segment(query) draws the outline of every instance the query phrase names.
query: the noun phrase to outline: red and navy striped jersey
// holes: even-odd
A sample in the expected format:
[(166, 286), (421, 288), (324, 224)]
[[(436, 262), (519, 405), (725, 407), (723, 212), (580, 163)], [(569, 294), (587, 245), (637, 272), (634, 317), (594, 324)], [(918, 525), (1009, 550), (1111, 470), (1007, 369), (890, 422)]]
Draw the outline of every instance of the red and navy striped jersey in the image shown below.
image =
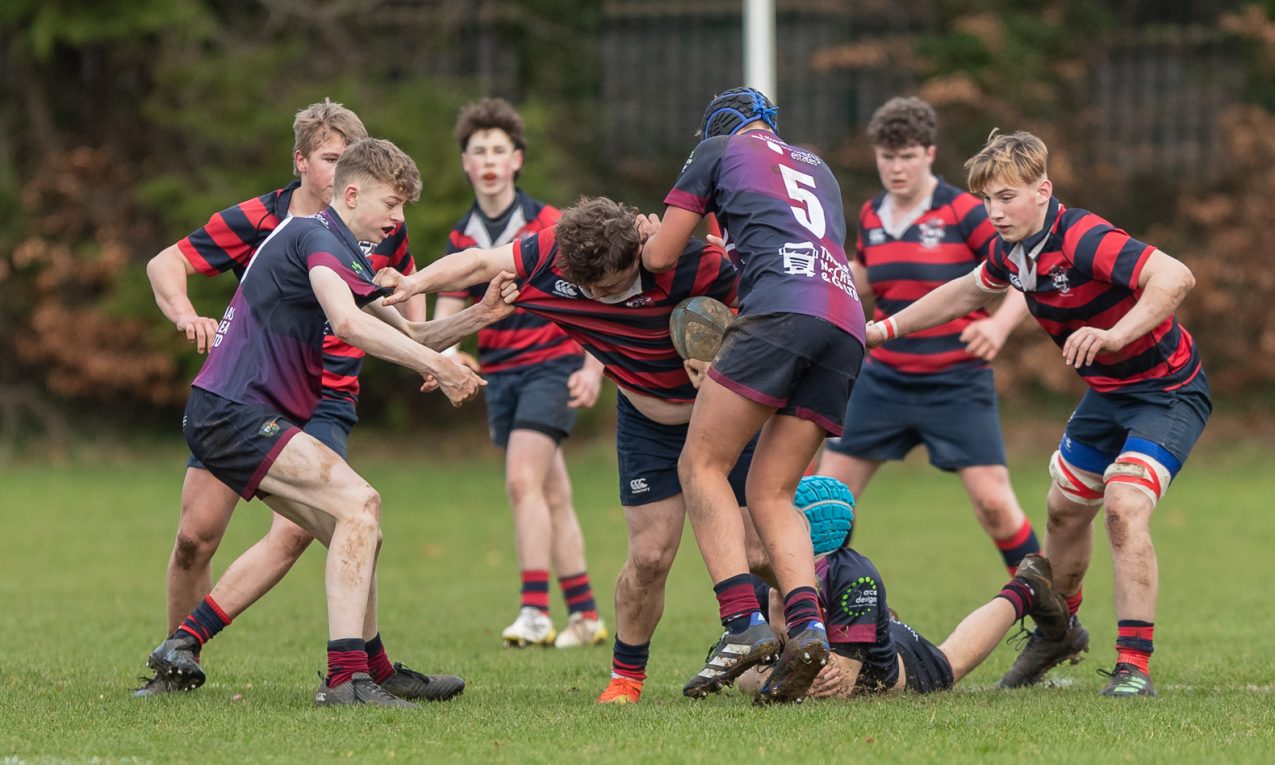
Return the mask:
[[(292, 195), (299, 186), (299, 181), (294, 181), (287, 186), (213, 214), (206, 224), (177, 243), (178, 248), (196, 270), (208, 277), (231, 271), (240, 279), (257, 249), (287, 216)], [(323, 397), (328, 398), (344, 398), (353, 402), (357, 400), (358, 383), (364, 352), (341, 341), (329, 332), (324, 341)], [(405, 223), (366, 254), (375, 270), (388, 266), (407, 274), (416, 271), (409, 247)]]
[(736, 300), (736, 272), (727, 255), (720, 248), (692, 238), (673, 269), (655, 275), (641, 268), (642, 292), (622, 303), (609, 304), (584, 297), (579, 286), (568, 281), (557, 268), (555, 230), (551, 228), (515, 243), (514, 254), (521, 290), (518, 306), (552, 320), (605, 366), (605, 373), (623, 389), (673, 402), (693, 402), (696, 393), (673, 346), (669, 331), (669, 318), (675, 305), (690, 296), (707, 295), (730, 305)]
[(320, 399), (324, 371), (325, 313), (310, 285), (310, 271), (319, 267), (329, 267), (345, 281), (358, 305), (365, 305), (385, 293), (371, 281), (375, 271), (353, 235), (330, 207), (313, 217), (285, 219), (256, 251), (224, 315), (205, 362), (192, 385), (232, 401), (248, 404), (263, 404), (301, 424), (310, 419)]
[[(564, 356), (582, 355), (582, 348), (552, 321), (521, 309), (504, 319), (478, 331), (478, 359), (483, 372), (488, 373), (517, 369)], [(558, 209), (534, 199), (519, 189), (514, 203), (516, 207), (506, 230), (493, 241), (484, 223), (482, 212), (476, 202), (450, 233), (445, 255), (473, 247), (488, 249), (501, 246), (544, 230), (556, 224), (560, 216)], [(487, 284), (479, 284), (462, 291), (442, 292), (442, 296), (480, 301), (486, 293)]]
[(739, 269), (740, 314), (795, 313), (822, 318), (862, 341), (864, 334), (864, 314), (845, 253), (846, 224), (840, 187), (827, 164), (813, 153), (786, 143), (769, 131), (752, 131), (730, 136), (718, 136), (702, 141), (691, 154), (664, 203), (702, 215), (714, 212), (726, 236), (727, 248)]
[[(1068, 209), (1051, 197), (1043, 231), (1014, 246), (997, 237), (994, 250), (978, 272), (984, 288), (1001, 290), (1011, 285), (1024, 293), (1029, 310), (1060, 348), (1077, 329), (1087, 326), (1108, 330), (1132, 309), (1140, 295), (1137, 285), (1141, 271), (1155, 248), (1134, 238), (1093, 213), (1079, 209)], [(1100, 393), (1175, 389), (1189, 382), (1200, 370), (1201, 362), (1190, 334), (1171, 315), (1149, 332), (1116, 352), (1097, 355), (1093, 363), (1077, 370), (1091, 388)]]
[[(874, 319), (880, 321), (900, 311), (935, 288), (970, 271), (985, 260), (996, 237), (981, 200), (939, 179), (927, 209), (896, 238), (887, 229), (879, 213), (888, 196), (884, 192), (863, 205), (860, 214), (855, 259), (866, 268), (869, 282), (875, 298)], [(871, 351), (870, 358), (902, 373), (932, 374), (960, 367), (986, 367), (986, 362), (969, 353), (960, 339), (961, 332), (971, 323), (988, 317), (988, 312), (982, 308), (933, 328), (891, 340)]]

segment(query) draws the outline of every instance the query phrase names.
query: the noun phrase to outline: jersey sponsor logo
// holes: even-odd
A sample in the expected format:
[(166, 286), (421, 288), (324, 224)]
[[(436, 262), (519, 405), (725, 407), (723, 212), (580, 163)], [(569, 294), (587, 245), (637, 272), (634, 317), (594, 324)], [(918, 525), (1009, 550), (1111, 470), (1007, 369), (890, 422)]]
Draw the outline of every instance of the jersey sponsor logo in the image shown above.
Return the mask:
[(856, 301), (860, 300), (850, 269), (837, 261), (826, 247), (810, 242), (789, 242), (780, 247), (779, 252), (782, 259), (782, 266), (786, 274), (811, 278), (818, 276), (821, 280), (839, 289)]
[(822, 165), (819, 157), (812, 153), (801, 149), (793, 149), (789, 155), (792, 159), (811, 165), (816, 166)]
[(1061, 265), (1057, 265), (1048, 274), (1056, 291), (1062, 294), (1069, 294), (1071, 287), (1066, 268)]
[(630, 492), (634, 494), (639, 494), (647, 492), (650, 490), (647, 479), (645, 477), (630, 479)]
[(264, 421), (259, 430), (259, 434), (264, 437), (273, 437), (279, 434), (281, 428), (278, 423), (278, 417), (274, 418), (271, 418)]
[(219, 347), (231, 326), (235, 313), (235, 306), (228, 306), (219, 325), (212, 344), (213, 349)]
[(857, 619), (866, 615), (878, 605), (878, 585), (872, 577), (866, 576), (860, 576), (840, 595), (839, 604), (842, 611), (849, 616)]
[(937, 248), (942, 242), (944, 238), (945, 228), (944, 222), (940, 219), (934, 219), (932, 218), (919, 223), (920, 241), (923, 247), (930, 249)]
[(349, 263), (352, 269), (357, 275), (363, 276), (363, 267), (357, 260), (353, 260)]
[(867, 237), (870, 245), (878, 245), (883, 244), (886, 240), (886, 232), (881, 228), (875, 228), (867, 230)]
[(555, 283), (553, 290), (556, 295), (569, 298), (576, 298), (580, 295), (578, 288), (574, 285), (564, 280), (558, 279)]

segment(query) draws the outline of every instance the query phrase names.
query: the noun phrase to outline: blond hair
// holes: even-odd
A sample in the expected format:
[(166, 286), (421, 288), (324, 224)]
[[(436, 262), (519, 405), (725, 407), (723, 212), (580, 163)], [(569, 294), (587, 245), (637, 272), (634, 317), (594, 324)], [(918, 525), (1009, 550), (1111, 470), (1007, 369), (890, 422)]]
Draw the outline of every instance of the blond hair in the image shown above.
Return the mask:
[(351, 143), (337, 162), (334, 177), (334, 188), (338, 194), (350, 184), (365, 181), (386, 184), (407, 202), (417, 202), (422, 188), (421, 176), (415, 162), (392, 142), (382, 139), (364, 138)]
[(325, 97), (324, 101), (312, 104), (297, 112), (293, 122), (294, 138), (294, 154), (299, 151), (302, 156), (308, 156), (332, 134), (340, 135), (347, 145), (369, 136), (360, 118), (354, 112), (340, 104)]
[(1048, 150), (1043, 141), (1031, 133), (1020, 131), (1010, 134), (999, 134), (994, 128), (985, 146), (965, 163), (968, 174), (968, 187), (972, 193), (980, 193), (999, 181), (1016, 186), (1028, 185), (1044, 179), (1047, 174)]

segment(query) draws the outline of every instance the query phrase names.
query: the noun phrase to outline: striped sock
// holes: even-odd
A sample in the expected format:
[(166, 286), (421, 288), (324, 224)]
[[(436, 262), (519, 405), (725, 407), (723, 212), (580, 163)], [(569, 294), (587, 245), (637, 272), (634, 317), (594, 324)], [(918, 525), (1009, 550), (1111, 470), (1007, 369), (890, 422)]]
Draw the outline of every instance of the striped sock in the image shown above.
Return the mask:
[(521, 607), (533, 607), (544, 613), (549, 613), (549, 574), (548, 570), (540, 569), (536, 570), (524, 570), (520, 571), (521, 581)]
[(817, 591), (812, 587), (797, 587), (785, 595), (784, 602), (785, 621), (787, 625), (788, 637), (793, 637), (812, 621), (822, 620), (820, 605), (818, 599)]
[[(741, 617), (749, 617), (752, 613), (761, 611), (753, 587), (751, 574), (743, 573), (726, 579), (714, 585), (713, 589), (719, 604), (719, 614), (722, 624), (735, 633)], [(747, 627), (747, 620), (743, 620), (743, 626)]]
[(1083, 598), (1083, 587), (1074, 594), (1070, 596), (1065, 596), (1065, 601), (1070, 615), (1075, 616), (1080, 608)]
[(617, 637), (614, 642), (612, 676), (626, 678), (642, 682), (646, 677), (645, 668), (649, 660), (650, 642), (639, 645), (630, 645), (623, 642)]
[(1038, 553), (1041, 549), (1033, 528), (1029, 520), (1024, 517), (1024, 522), (1018, 531), (1009, 537), (1001, 540), (994, 540), (997, 547), (1011, 576), (1015, 575), (1018, 564), (1028, 555)]
[(583, 618), (596, 620), (598, 617), (596, 605), (587, 572), (582, 572), (578, 574), (559, 578), (559, 582), (569, 614), (581, 613)]
[(1149, 661), (1154, 649), (1153, 641), (1154, 633), (1154, 623), (1135, 620), (1119, 620), (1117, 624), (1118, 628), (1118, 636), (1116, 641), (1117, 657), (1117, 662), (1131, 664), (1139, 668), (1143, 672), (1149, 675)]
[(1008, 601), (1015, 610), (1015, 621), (1023, 619), (1034, 604), (1036, 593), (1024, 582), (1016, 580), (1011, 580), (1002, 589), (996, 597), (1002, 598)]
[(328, 676), (326, 681), (329, 688), (336, 687), (350, 681), (356, 672), (368, 673), (369, 669), (365, 641), (360, 638), (349, 638), (329, 641), (327, 645), (328, 657)]
[(386, 653), (379, 631), (372, 639), (366, 642), (365, 650), (370, 676), (378, 684), (383, 682), (396, 672)]
[(201, 646), (230, 624), (232, 620), (210, 596), (206, 596), (199, 605), (184, 621), (179, 627), (177, 631), (185, 632), (195, 637)]

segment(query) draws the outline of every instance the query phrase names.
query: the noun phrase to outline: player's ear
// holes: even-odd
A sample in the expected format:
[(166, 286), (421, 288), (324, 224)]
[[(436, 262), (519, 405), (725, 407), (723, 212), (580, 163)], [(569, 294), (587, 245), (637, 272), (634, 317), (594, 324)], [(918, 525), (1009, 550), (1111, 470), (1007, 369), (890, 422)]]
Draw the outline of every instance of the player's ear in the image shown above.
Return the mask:
[(299, 149), (294, 151), (294, 172), (299, 176), (303, 175), (308, 170), (306, 157)]
[(1038, 200), (1044, 203), (1048, 202), (1052, 195), (1052, 182), (1047, 176), (1038, 184), (1037, 191)]
[(515, 149), (512, 154), (511, 161), (511, 165), (514, 172), (518, 172), (522, 169), (525, 159), (524, 153), (522, 149)]
[(348, 183), (342, 190), (342, 198), (347, 208), (352, 209), (357, 208), (360, 190), (357, 183)]

